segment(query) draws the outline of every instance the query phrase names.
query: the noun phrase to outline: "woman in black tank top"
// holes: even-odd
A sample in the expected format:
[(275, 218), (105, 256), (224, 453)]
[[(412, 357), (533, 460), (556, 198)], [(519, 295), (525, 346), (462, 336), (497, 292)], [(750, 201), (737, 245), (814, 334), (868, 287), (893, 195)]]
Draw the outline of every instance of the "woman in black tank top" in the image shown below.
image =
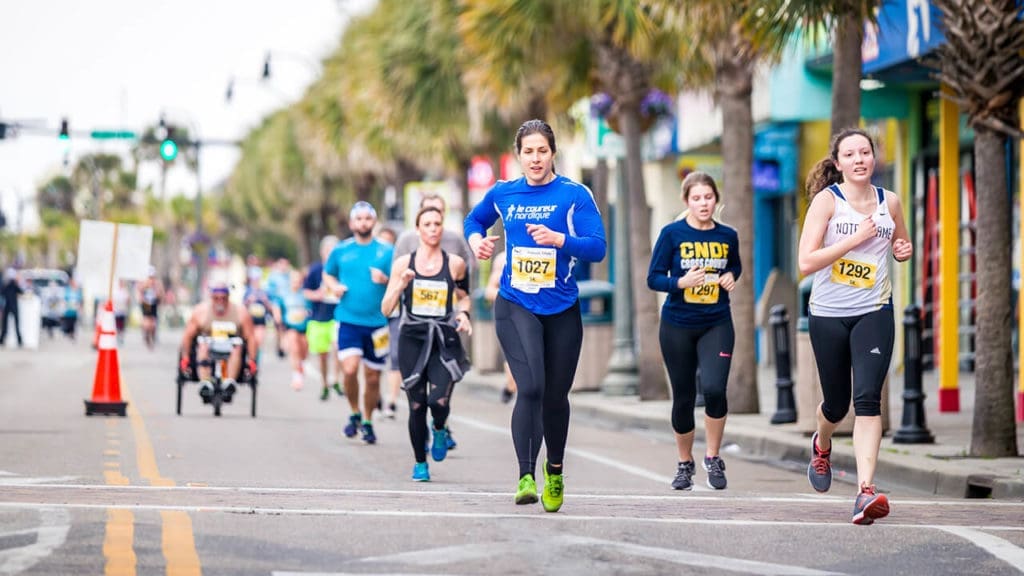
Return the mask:
[(429, 448), (435, 461), (443, 461), (448, 451), (446, 422), (450, 412), (450, 399), (454, 385), (461, 377), (466, 368), (465, 355), (458, 332), (471, 333), (469, 309), (471, 303), (467, 292), (468, 282), (466, 263), (461, 257), (447, 253), (440, 248), (443, 216), (438, 208), (428, 207), (420, 210), (416, 218), (416, 226), (420, 236), (420, 244), (415, 252), (394, 260), (381, 311), (388, 316), (401, 301), (402, 308), (399, 339), (397, 344), (398, 362), (409, 403), (408, 429), (415, 458), (412, 479), (418, 481), (429, 481), (430, 477), (426, 456), (428, 438), (427, 411), (431, 412), (433, 424), (433, 440)]

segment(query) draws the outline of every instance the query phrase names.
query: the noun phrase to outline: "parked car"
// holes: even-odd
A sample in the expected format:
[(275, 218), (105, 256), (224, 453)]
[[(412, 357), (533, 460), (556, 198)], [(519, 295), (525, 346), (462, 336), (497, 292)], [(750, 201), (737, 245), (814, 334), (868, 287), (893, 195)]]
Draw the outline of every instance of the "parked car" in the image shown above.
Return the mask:
[(67, 286), (69, 282), (69, 276), (65, 271), (57, 269), (28, 269), (20, 271), (20, 275), (27, 288), (31, 288), (37, 296), (41, 295), (43, 288), (49, 285), (50, 281), (56, 281), (60, 287)]

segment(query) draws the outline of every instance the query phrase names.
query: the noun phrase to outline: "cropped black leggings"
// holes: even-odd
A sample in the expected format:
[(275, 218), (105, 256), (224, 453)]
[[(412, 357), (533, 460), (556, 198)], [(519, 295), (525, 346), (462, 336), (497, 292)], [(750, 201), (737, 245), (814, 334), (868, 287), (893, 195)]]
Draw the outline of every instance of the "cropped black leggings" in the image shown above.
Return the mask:
[(555, 466), (563, 463), (570, 416), (569, 392), (572, 386), (582, 345), (583, 330), (579, 302), (562, 312), (550, 315), (538, 315), (499, 296), (495, 301), (494, 314), (498, 339), (517, 385), (517, 394), (511, 425), (513, 440), (520, 468), (520, 477), (526, 474), (534, 474), (541, 441), (545, 441), (548, 461)]
[[(430, 411), (435, 429), (443, 429), (450, 414), (450, 401), (454, 386), (451, 375), (441, 362), (439, 350), (435, 347), (431, 352), (426, 366), (418, 381), (405, 387), (409, 405), (408, 430), (416, 462), (421, 463), (426, 462), (426, 443), (428, 438), (427, 421), (427, 412)], [(403, 379), (413, 372), (417, 360), (424, 345), (423, 339), (403, 334), (399, 337), (398, 348), (399, 362)]]
[(696, 390), (696, 374), (698, 367), (701, 372), (701, 385), (705, 400), (705, 415), (716, 419), (726, 416), (728, 409), (726, 390), (735, 338), (734, 329), (731, 318), (713, 326), (694, 329), (680, 327), (661, 321), (659, 337), (663, 359), (669, 375), (673, 393), (673, 399), (671, 420), (674, 431), (679, 434), (689, 433), (695, 429), (694, 413)]
[(852, 317), (824, 317), (809, 315), (809, 334), (816, 361), (823, 397), (822, 413), (829, 422), (836, 423), (842, 420), (848, 412), (852, 394), (855, 416), (877, 416), (881, 414), (881, 392), (889, 368), (894, 340), (894, 320), (892, 309), (882, 309), (864, 315)]

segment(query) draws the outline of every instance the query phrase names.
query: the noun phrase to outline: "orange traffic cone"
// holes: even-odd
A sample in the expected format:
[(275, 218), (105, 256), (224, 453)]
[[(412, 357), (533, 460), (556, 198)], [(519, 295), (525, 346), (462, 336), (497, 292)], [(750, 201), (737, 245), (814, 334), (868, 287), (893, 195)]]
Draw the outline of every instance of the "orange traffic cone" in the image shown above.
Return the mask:
[(108, 300), (99, 316), (98, 360), (94, 380), (92, 400), (85, 400), (86, 415), (100, 414), (125, 416), (127, 403), (121, 400), (120, 383), (120, 375), (117, 350), (116, 326), (112, 302)]

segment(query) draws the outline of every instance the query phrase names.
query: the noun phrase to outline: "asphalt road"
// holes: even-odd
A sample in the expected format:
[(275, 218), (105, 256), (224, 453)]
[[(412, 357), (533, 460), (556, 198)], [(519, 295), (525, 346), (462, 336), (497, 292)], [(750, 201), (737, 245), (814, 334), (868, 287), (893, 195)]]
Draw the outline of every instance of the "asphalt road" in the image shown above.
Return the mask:
[(182, 416), (175, 415), (175, 334), (165, 334), (157, 351), (146, 351), (136, 330), (119, 353), (123, 393), (130, 403), (127, 417), (85, 417), (82, 401), (91, 394), (97, 355), (84, 342), (44, 341), (41, 351), (0, 352), (0, 574), (582, 574), (1006, 574), (1024, 571), (1024, 503), (938, 499), (911, 492), (890, 493), (893, 515), (869, 528), (849, 525), (854, 486), (840, 481), (826, 497), (811, 492), (802, 468), (750, 459), (726, 449), (728, 490), (706, 489), (702, 470), (693, 492), (675, 492), (668, 487), (675, 467), (673, 439), (577, 417), (570, 428), (565, 505), (558, 514), (546, 514), (540, 506), (513, 505), (517, 468), (508, 429), (511, 408), (489, 392), (456, 388), (451, 425), (458, 446), (443, 463), (430, 462), (432, 483), (410, 481), (413, 459), (402, 408), (397, 420), (377, 419), (377, 446), (341, 436), (348, 403), (336, 396), (322, 403), (312, 380), (301, 393), (290, 390), (287, 363), (269, 354), (264, 358), (256, 419), (249, 416), (250, 389), (242, 388), (220, 418), (200, 402), (196, 386), (188, 387)]

